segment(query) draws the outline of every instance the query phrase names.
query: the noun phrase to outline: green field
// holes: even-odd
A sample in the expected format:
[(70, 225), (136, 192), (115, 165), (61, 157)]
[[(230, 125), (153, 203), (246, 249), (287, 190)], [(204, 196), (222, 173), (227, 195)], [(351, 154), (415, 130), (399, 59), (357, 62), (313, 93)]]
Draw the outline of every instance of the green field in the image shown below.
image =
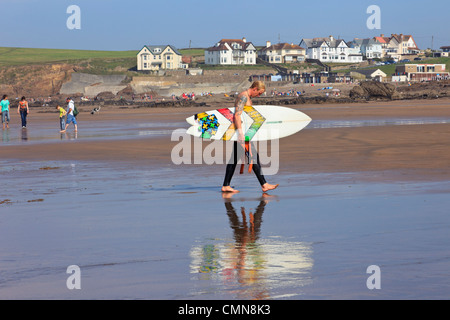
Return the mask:
[[(136, 56), (139, 50), (119, 51), (76, 50), (64, 49), (44, 49), (24, 48), (0, 47), (0, 67), (8, 67), (45, 64), (62, 63), (66, 63), (73, 64), (82, 68), (84, 72), (98, 74), (109, 74), (129, 72), (128, 70), (136, 67)], [(179, 50), (183, 55), (194, 56), (204, 55), (204, 49), (183, 49)]]
[(136, 59), (137, 51), (102, 51), (80, 50), (52, 49), (15, 48), (0, 47), (0, 66), (11, 66), (50, 63), (65, 62), (74, 62), (84, 60), (107, 59), (127, 59), (131, 58)]

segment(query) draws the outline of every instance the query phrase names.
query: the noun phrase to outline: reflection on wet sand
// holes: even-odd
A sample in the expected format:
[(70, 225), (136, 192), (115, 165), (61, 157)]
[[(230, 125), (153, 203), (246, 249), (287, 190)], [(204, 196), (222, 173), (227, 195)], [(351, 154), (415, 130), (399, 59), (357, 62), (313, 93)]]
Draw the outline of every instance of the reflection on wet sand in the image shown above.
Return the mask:
[[(309, 244), (300, 242), (292, 242), (282, 237), (276, 237), (260, 238), (264, 211), (267, 205), (273, 198), (265, 193), (254, 210), (242, 207), (237, 211), (233, 205), (232, 194), (224, 194), (224, 202), (230, 226), (233, 231), (233, 239), (208, 239), (191, 249), (191, 273), (198, 274), (198, 279), (201, 286), (206, 285), (203, 290), (198, 290), (197, 294), (231, 294), (237, 299), (270, 299), (290, 296), (301, 295), (301, 288), (311, 283), (311, 273), (313, 262), (311, 257), (312, 249)], [(216, 282), (216, 286), (211, 284)]]
[(22, 128), (21, 135), (21, 140), (23, 141), (27, 141), (28, 139), (28, 133), (26, 128)]
[(67, 132), (60, 133), (60, 139), (63, 140), (77, 140), (78, 138), (78, 133), (76, 132), (72, 132), (70, 133), (66, 131)]

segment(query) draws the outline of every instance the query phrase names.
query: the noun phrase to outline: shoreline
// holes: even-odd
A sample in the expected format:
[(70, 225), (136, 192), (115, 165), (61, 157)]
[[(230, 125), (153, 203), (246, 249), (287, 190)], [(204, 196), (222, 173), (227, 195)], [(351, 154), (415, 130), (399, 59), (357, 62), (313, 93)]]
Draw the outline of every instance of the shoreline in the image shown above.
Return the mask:
[[(433, 181), (450, 179), (450, 172), (446, 169), (450, 160), (450, 151), (447, 144), (450, 139), (450, 123), (415, 125), (393, 125), (323, 128), (307, 128), (294, 135), (280, 140), (279, 145), (280, 172), (295, 173), (340, 173), (344, 172), (369, 173), (396, 172), (397, 179), (428, 180)], [(198, 107), (175, 108), (121, 109), (104, 107), (99, 114), (92, 115), (86, 112), (81, 112), (78, 118), (79, 130), (77, 137), (71, 140), (30, 143), (23, 142), (13, 145), (0, 144), (0, 150), (3, 160), (38, 161), (81, 161), (124, 162), (137, 165), (148, 165), (155, 166), (174, 165), (171, 160), (171, 151), (179, 141), (171, 141), (170, 134), (151, 136), (121, 136), (123, 129), (113, 132), (118, 138), (95, 137), (94, 133), (86, 139), (86, 130), (103, 126), (109, 131), (110, 126), (119, 125), (123, 128), (140, 130), (139, 125), (150, 123), (166, 129), (167, 133), (179, 127), (188, 129), (185, 119), (199, 110)], [(436, 100), (424, 101), (398, 101), (351, 104), (320, 104), (297, 105), (289, 106), (307, 113), (314, 121), (327, 120), (389, 119), (422, 119), (431, 117), (450, 120), (450, 98)], [(51, 115), (47, 113), (31, 113), (29, 117), (29, 137), (38, 127), (53, 128), (48, 130), (56, 137), (58, 116), (56, 112)], [(18, 127), (19, 117), (13, 117), (10, 132), (20, 132)], [(73, 128), (69, 127), (68, 134), (72, 135)], [(217, 104), (205, 109), (216, 108)], [(217, 170), (224, 170), (219, 165)], [(388, 173), (385, 178), (390, 178)]]

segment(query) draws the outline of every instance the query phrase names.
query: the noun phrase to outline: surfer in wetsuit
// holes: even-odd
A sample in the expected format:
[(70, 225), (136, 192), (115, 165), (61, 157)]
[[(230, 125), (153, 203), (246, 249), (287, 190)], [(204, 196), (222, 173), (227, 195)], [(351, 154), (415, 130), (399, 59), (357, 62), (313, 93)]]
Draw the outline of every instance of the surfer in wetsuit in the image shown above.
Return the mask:
[[(235, 102), (234, 124), (238, 134), (238, 141), (234, 142), (233, 153), (227, 166), (224, 181), (222, 188), (222, 192), (228, 192), (235, 193), (240, 192), (230, 186), (231, 180), (235, 171), (239, 159), (238, 155), (244, 155), (246, 147), (244, 132), (242, 126), (241, 116), (245, 106), (252, 106), (251, 98), (259, 96), (265, 92), (265, 84), (261, 81), (254, 81), (250, 88), (238, 95)], [(261, 186), (263, 193), (274, 189), (278, 187), (278, 185), (272, 185), (266, 182), (264, 175), (262, 173), (258, 154), (250, 142), (247, 145), (249, 157), (256, 159), (256, 163), (252, 163), (252, 168)]]

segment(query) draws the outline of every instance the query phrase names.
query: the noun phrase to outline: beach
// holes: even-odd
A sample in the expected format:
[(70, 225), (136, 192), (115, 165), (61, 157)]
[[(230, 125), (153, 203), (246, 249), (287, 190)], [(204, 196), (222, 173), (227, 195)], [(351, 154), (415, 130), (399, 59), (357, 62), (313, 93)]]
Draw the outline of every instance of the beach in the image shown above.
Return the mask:
[[(184, 119), (205, 109), (202, 107), (170, 108), (124, 108), (103, 106), (100, 112), (92, 115), (85, 109), (78, 117), (78, 132), (74, 133), (71, 125), (65, 134), (59, 133), (57, 112), (31, 110), (27, 129), (19, 128), (20, 117), (13, 113), (11, 128), (2, 132), (0, 167), (0, 299), (165, 299), (169, 300), (312, 299), (449, 299), (450, 251), (447, 245), (450, 239), (448, 214), (450, 183), (448, 165), (450, 161), (450, 98), (342, 104), (309, 104), (288, 106), (308, 114), (313, 120), (303, 131), (279, 141), (277, 157), (270, 155), (278, 170), (266, 180), (281, 185), (275, 190), (263, 195), (254, 174), (235, 175), (231, 184), (242, 192), (227, 196), (220, 192), (225, 168), (223, 163), (193, 163), (174, 164), (172, 151), (180, 142), (172, 133), (189, 128)], [(74, 264), (81, 269), (81, 289), (68, 289), (66, 282), (69, 276), (66, 269)], [(368, 288), (369, 266), (379, 266), (381, 289)], [(214, 109), (222, 105), (211, 100), (205, 110)], [(203, 141), (200, 152), (209, 145)]]

